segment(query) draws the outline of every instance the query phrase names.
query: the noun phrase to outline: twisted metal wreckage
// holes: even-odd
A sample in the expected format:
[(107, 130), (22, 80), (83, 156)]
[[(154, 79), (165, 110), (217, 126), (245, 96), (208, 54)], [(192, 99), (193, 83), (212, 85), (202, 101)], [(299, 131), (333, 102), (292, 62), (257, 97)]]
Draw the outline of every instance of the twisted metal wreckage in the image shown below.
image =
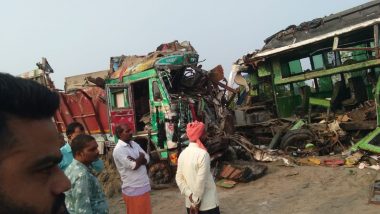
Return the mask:
[[(188, 145), (185, 133), (186, 123), (197, 120), (202, 121), (206, 124), (207, 139), (204, 143), (217, 169), (216, 176), (222, 173), (227, 164), (231, 169), (231, 161), (238, 159), (271, 161), (278, 160), (278, 156), (255, 147), (244, 136), (234, 133), (233, 116), (227, 106), (228, 101), (226, 95), (227, 91), (237, 93), (233, 88), (227, 86), (222, 67), (218, 66), (208, 71), (203, 69), (198, 63), (198, 55), (194, 48), (187, 42), (173, 42), (159, 46), (156, 51), (145, 56), (127, 56), (111, 57), (110, 64), (110, 70), (91, 73), (65, 78), (65, 92), (60, 91), (61, 105), (54, 118), (59, 132), (64, 134), (68, 124), (74, 121), (80, 122), (85, 126), (86, 132), (94, 136), (107, 160), (112, 162), (110, 155), (116, 140), (113, 131), (117, 123), (128, 123), (134, 131), (134, 140), (140, 144), (151, 156), (151, 162), (149, 166), (149, 173), (153, 183), (158, 184), (170, 182), (175, 172), (177, 158), (182, 149)], [(242, 181), (247, 181), (260, 177), (266, 170), (265, 166), (251, 168), (252, 163), (246, 163), (233, 166), (237, 169), (232, 179)], [(38, 69), (21, 75), (26, 78), (32, 78), (44, 85), (50, 85), (51, 90), (55, 90), (49, 76), (53, 71), (44, 58)], [(228, 163), (221, 162), (228, 159)]]
[[(112, 135), (115, 124), (128, 122), (135, 132), (134, 138), (152, 156), (152, 162), (149, 166), (149, 173), (153, 182), (158, 184), (169, 182), (174, 174), (178, 155), (187, 144), (185, 133), (185, 124), (195, 120), (205, 121), (208, 137), (205, 144), (213, 160), (216, 177), (242, 181), (241, 175), (253, 179), (259, 177), (254, 173), (265, 174), (265, 166), (253, 169), (250, 164), (232, 169), (226, 162), (238, 159), (247, 160), (270, 161), (282, 160), (287, 166), (292, 164), (283, 154), (296, 156), (319, 155), (344, 152), (355, 143), (347, 154), (360, 150), (365, 153), (373, 152), (380, 153), (380, 144), (377, 139), (379, 135), (379, 109), (380, 81), (375, 82), (380, 76), (379, 42), (380, 2), (377, 0), (322, 18), (303, 23), (298, 26), (293, 25), (265, 40), (265, 44), (262, 49), (246, 55), (234, 63), (228, 82), (224, 77), (223, 69), (220, 65), (209, 71), (203, 69), (198, 60), (198, 54), (189, 42), (174, 42), (160, 45), (155, 51), (145, 56), (125, 56), (111, 57), (109, 70), (65, 78), (65, 92), (60, 92), (61, 106), (55, 117), (58, 131), (64, 134), (66, 125), (73, 121), (78, 121), (85, 125), (87, 132), (96, 137), (106, 157), (117, 139)], [(51, 85), (49, 75), (53, 70), (44, 59), (31, 77), (37, 80), (42, 77), (44, 85)], [(348, 163), (358, 162), (362, 156), (355, 158), (348, 156)], [(235, 83), (240, 86), (237, 90), (232, 87)]]

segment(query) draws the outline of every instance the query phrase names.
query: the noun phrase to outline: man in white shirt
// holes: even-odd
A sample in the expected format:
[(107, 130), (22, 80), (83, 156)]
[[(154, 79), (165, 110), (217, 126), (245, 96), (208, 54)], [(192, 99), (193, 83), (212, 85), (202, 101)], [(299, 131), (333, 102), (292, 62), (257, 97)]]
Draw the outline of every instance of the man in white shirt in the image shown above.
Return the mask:
[(113, 157), (117, 168), (121, 177), (123, 198), (126, 204), (128, 214), (151, 214), (152, 212), (151, 208), (150, 191), (151, 189), (147, 172), (146, 165), (149, 161), (149, 156), (136, 142), (132, 141), (132, 131), (128, 125), (124, 124), (116, 126), (115, 133), (119, 139), (113, 153)]
[(190, 142), (188, 147), (181, 153), (178, 160), (178, 164), (176, 176), (176, 181), (182, 195), (185, 195), (187, 212), (189, 214), (220, 214), (218, 203), (216, 188), (210, 169), (210, 157), (208, 153), (200, 140), (201, 137), (205, 135), (204, 124), (196, 121), (188, 124), (186, 132)]

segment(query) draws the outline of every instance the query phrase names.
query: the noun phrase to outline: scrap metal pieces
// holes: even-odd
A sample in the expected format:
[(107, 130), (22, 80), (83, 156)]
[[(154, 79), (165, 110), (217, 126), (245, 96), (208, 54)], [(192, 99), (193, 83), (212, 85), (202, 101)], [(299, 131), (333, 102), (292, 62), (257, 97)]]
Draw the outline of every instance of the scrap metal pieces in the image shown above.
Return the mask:
[(287, 166), (293, 165), (293, 163), (288, 159), (282, 156), (280, 152), (272, 150), (265, 150), (258, 148), (254, 145), (246, 138), (241, 135), (235, 134), (227, 137), (231, 140), (231, 144), (235, 144), (242, 147), (249, 155), (253, 160), (265, 162), (282, 161)]
[(223, 163), (219, 169), (218, 168), (219, 173), (217, 174), (217, 178), (231, 180), (237, 182), (244, 182), (244, 183), (252, 181), (257, 179), (265, 175), (268, 168), (267, 166), (260, 164), (250, 162), (242, 161), (234, 161), (236, 162), (228, 163)]
[(360, 160), (363, 156), (364, 154), (361, 152), (359, 151), (345, 158), (345, 165), (349, 167), (356, 165)]
[(351, 118), (352, 121), (361, 121), (372, 120), (376, 120), (376, 104), (374, 100), (369, 100), (365, 102), (357, 108), (347, 113), (348, 117)]

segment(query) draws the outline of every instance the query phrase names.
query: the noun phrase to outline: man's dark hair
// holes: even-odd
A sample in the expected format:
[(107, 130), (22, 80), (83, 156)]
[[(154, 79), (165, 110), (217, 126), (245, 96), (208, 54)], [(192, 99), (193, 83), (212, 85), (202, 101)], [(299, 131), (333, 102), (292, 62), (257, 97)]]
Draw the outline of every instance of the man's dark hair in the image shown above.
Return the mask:
[(87, 144), (88, 143), (95, 140), (95, 138), (90, 135), (85, 134), (81, 134), (77, 136), (73, 139), (73, 140), (71, 144), (72, 154), (73, 152), (74, 158), (78, 152), (83, 151)]
[(50, 90), (46, 87), (32, 80), (23, 79), (19, 77), (15, 77), (9, 74), (4, 73), (0, 73), (0, 146), (0, 151), (7, 151), (4, 148), (13, 146), (14, 137), (11, 130), (8, 127), (8, 121), (14, 118), (35, 120), (51, 118), (59, 106), (59, 97), (57, 93)]
[(84, 131), (84, 128), (82, 124), (78, 122), (77, 123), (76, 121), (71, 123), (67, 126), (66, 131), (66, 136), (68, 136), (72, 135), (75, 131), (75, 129), (79, 127), (81, 131)]
[(120, 137), (121, 134), (124, 130), (123, 126), (125, 126), (129, 128), (131, 127), (127, 124), (125, 123), (121, 124), (118, 124), (115, 128), (115, 134), (117, 138), (121, 138)]
[(120, 138), (120, 134), (122, 133), (124, 129), (122, 128), (122, 124), (120, 124), (116, 126), (115, 129), (115, 134), (117, 138)]

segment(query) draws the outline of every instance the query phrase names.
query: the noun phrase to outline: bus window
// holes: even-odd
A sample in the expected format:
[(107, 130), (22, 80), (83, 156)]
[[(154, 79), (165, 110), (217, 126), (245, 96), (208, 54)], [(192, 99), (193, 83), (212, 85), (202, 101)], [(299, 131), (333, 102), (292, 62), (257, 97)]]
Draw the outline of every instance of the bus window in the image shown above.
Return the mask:
[(291, 61), (288, 63), (289, 65), (291, 75), (293, 75), (297, 74), (302, 73), (303, 69), (302, 71), (302, 68), (300, 60), (295, 60)]
[(311, 64), (310, 59), (309, 57), (305, 57), (305, 58), (300, 59), (301, 65), (303, 71), (309, 71), (313, 70)]
[(336, 60), (336, 58), (334, 52), (327, 52), (326, 55), (327, 63), (326, 67), (331, 68), (336, 66), (337, 65)]
[(290, 74), (293, 75), (299, 74), (304, 72), (313, 70), (311, 64), (309, 56), (304, 58), (295, 60), (288, 62), (289, 70), (290, 70)]
[(297, 95), (301, 94), (300, 93), (300, 88), (304, 87), (305, 86), (309, 86), (311, 92), (314, 93), (316, 92), (316, 89), (314, 79), (311, 79), (307, 80), (299, 82), (293, 83), (294, 90), (294, 94)]
[(325, 67), (324, 64), (323, 59), (323, 55), (321, 54), (317, 55), (312, 56), (313, 63), (314, 67), (314, 70), (323, 69)]

